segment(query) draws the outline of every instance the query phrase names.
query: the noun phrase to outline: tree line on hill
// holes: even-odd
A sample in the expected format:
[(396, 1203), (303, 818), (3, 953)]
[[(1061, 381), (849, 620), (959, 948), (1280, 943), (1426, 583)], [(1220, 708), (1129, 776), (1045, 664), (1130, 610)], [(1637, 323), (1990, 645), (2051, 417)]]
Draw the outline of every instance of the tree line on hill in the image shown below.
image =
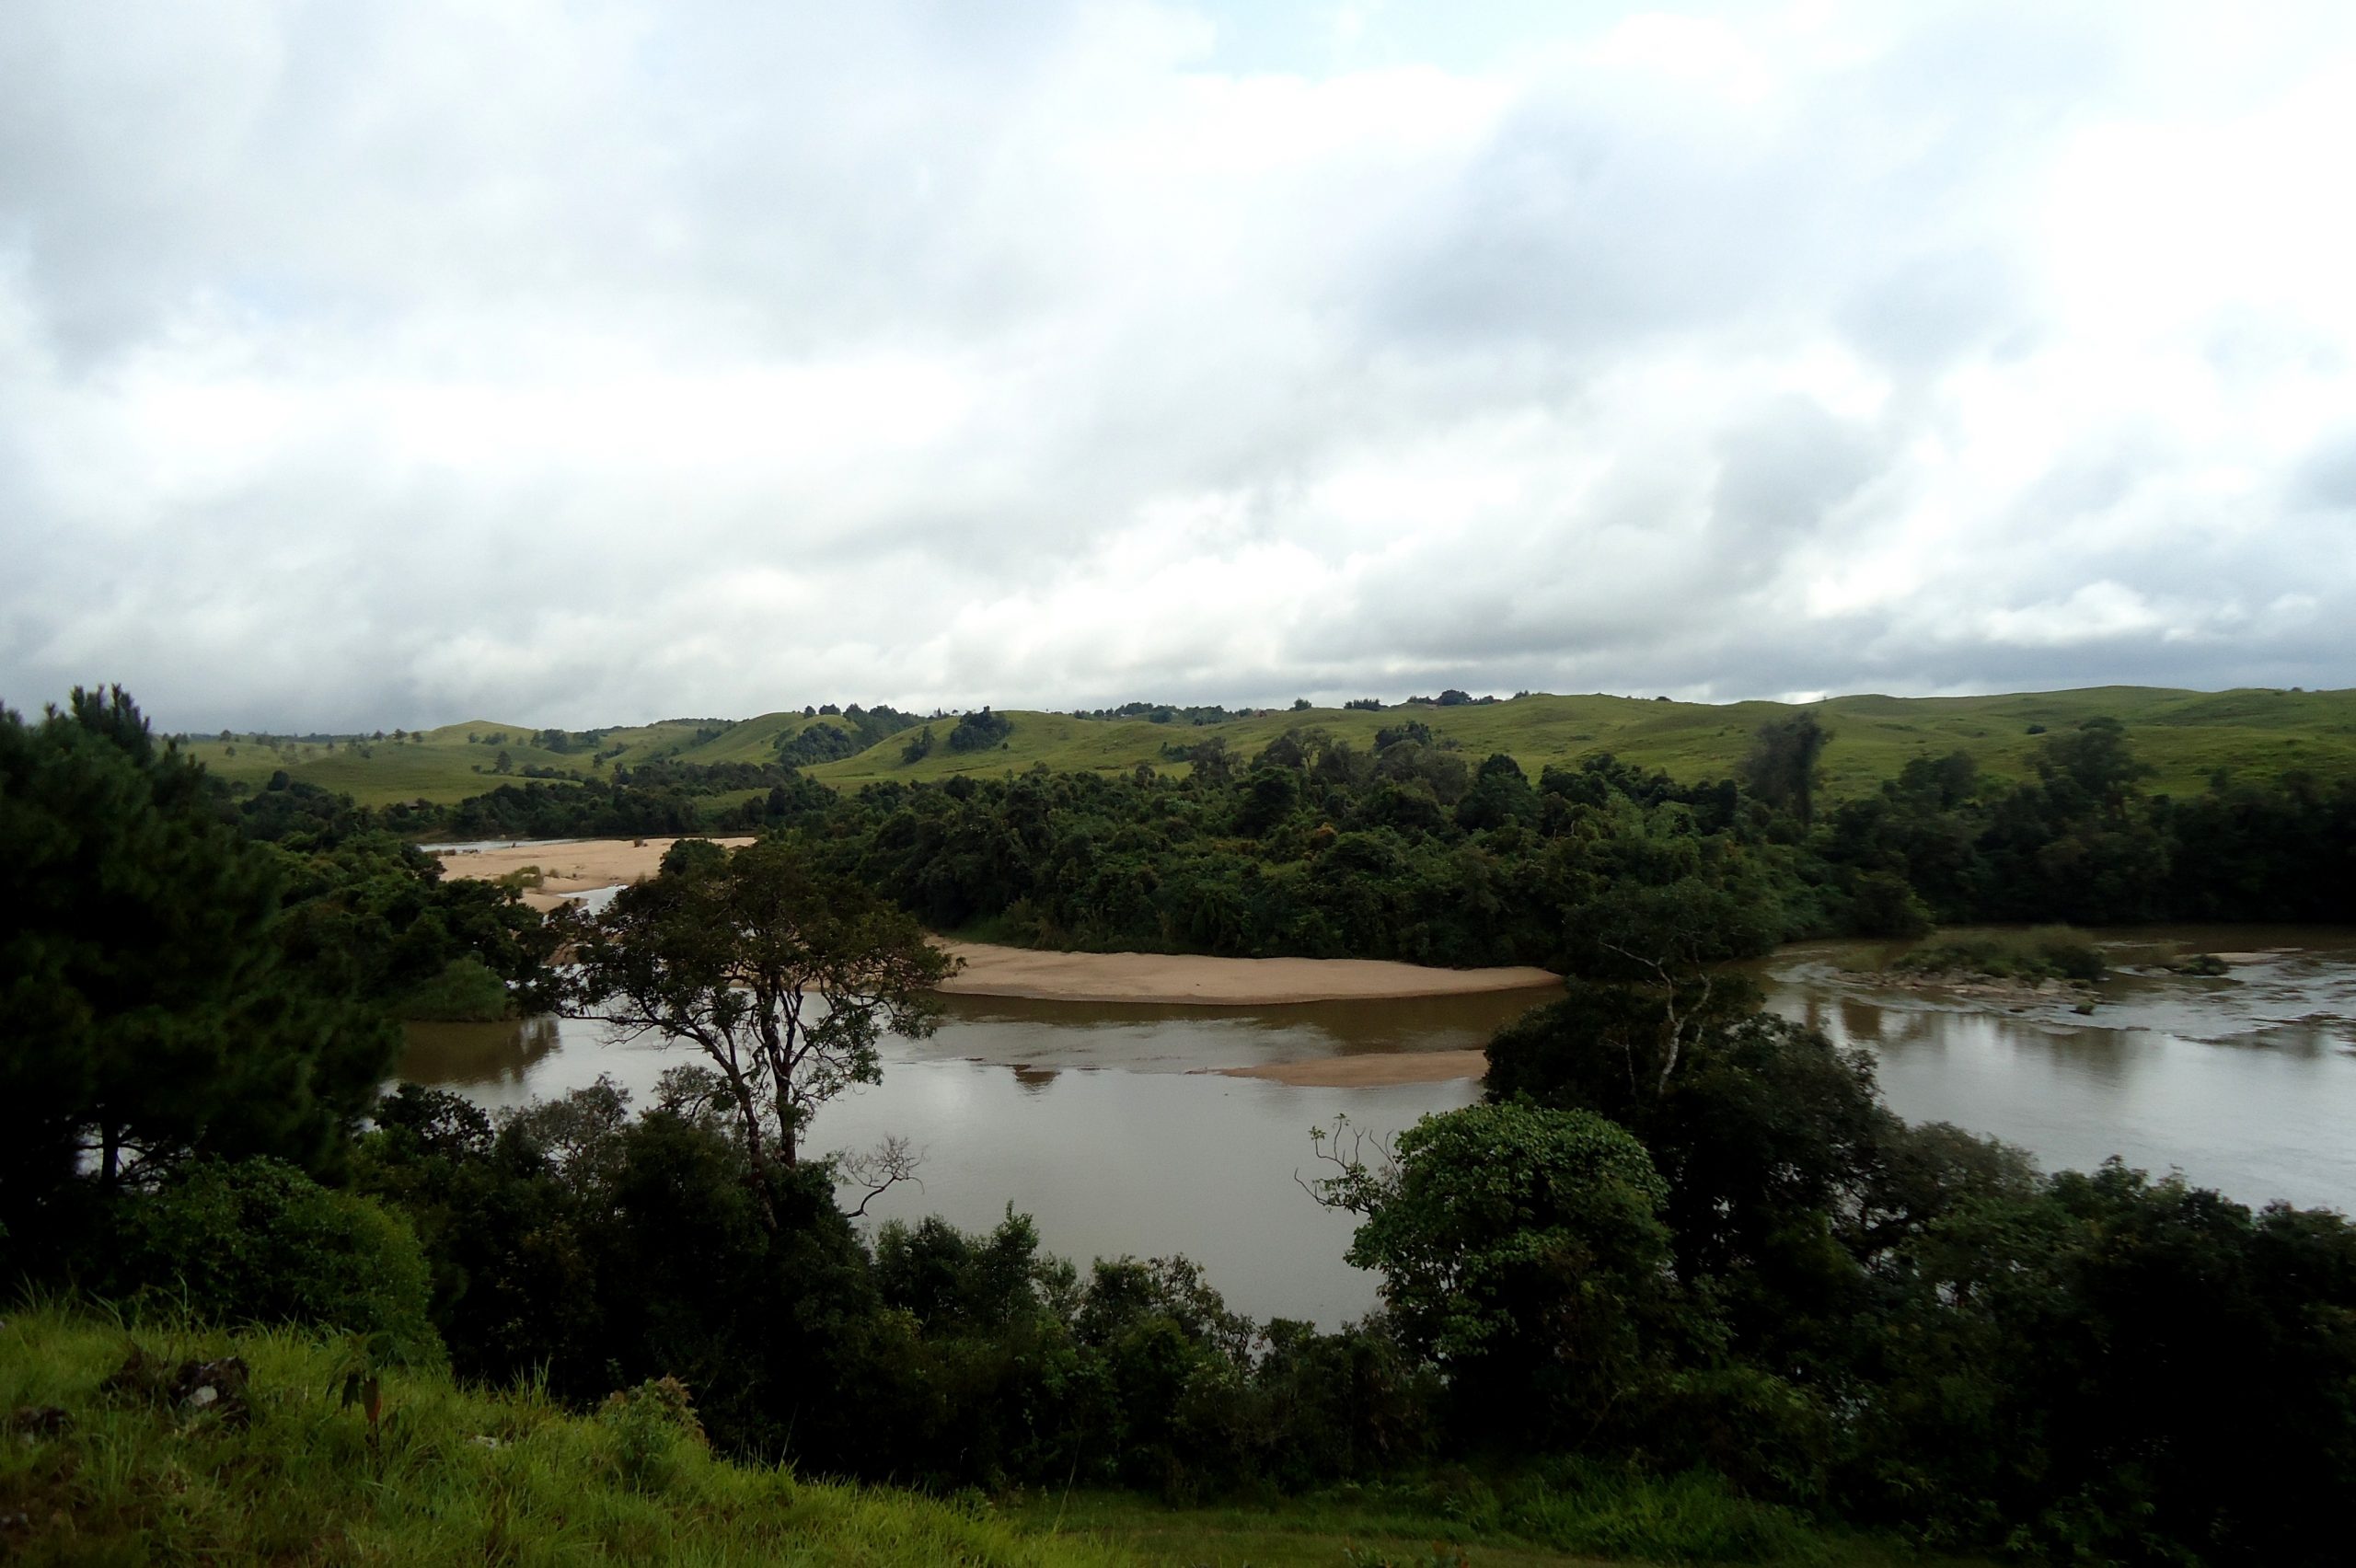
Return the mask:
[[(317, 1320), (487, 1381), (529, 1376), (583, 1403), (653, 1376), (681, 1377), (719, 1443), (829, 1471), (945, 1487), (1115, 1483), (1189, 1497), (1325, 1485), (1477, 1490), (1580, 1483), (1581, 1477), (1696, 1475), (1734, 1525), (1728, 1551), (1773, 1551), (1811, 1518), (1895, 1529), (1923, 1545), (2076, 1561), (2324, 1564), (2343, 1554), (2339, 1501), (2356, 1482), (2356, 1232), (2339, 1214), (2246, 1205), (2119, 1166), (2044, 1177), (2003, 1145), (1888, 1113), (1867, 1059), (1758, 1009), (1755, 993), (1712, 963), (1807, 922), (1903, 924), (2006, 899), (2038, 917), (2185, 896), (2178, 855), (2208, 854), (2229, 909), (2295, 913), (2347, 844), (2350, 795), (2297, 781), (2176, 805), (2141, 794), (2123, 735), (2098, 723), (2055, 738), (2019, 786), (1925, 763), (1869, 800), (1819, 811), (1805, 788), (1821, 737), (1767, 734), (1743, 781), (1692, 787), (1602, 761), (1530, 779), (1406, 730), (1365, 755), (1313, 734), (1288, 736), (1243, 767), (1207, 753), (1186, 780), (1070, 777), (881, 787), (827, 803), (782, 780), (784, 829), (750, 858), (680, 846), (662, 875), (570, 937), (616, 983), (683, 978), (697, 1000), (667, 1028), (762, 1027), (736, 978), (756, 938), (787, 956), (895, 940), (908, 917), (1009, 916), (1261, 946), (1555, 958), (1574, 974), (1563, 996), (1492, 1041), (1484, 1101), (1375, 1147), (1341, 1124), (1318, 1142), (1321, 1199), (1360, 1216), (1351, 1258), (1381, 1275), (1385, 1311), (1338, 1332), (1240, 1319), (1184, 1260), (1059, 1262), (1020, 1215), (982, 1234), (932, 1220), (861, 1234), (825, 1159), (762, 1152), (722, 1082), (675, 1073), (642, 1108), (606, 1085), (493, 1118), (445, 1092), (376, 1093), (398, 1050), (387, 1013), (413, 981), (471, 963), (527, 1006), (562, 998), (549, 928), (501, 887), (448, 882), (371, 814), (280, 790), (232, 803), (147, 732), (119, 691), (29, 722), (0, 716), (0, 821), (14, 849), (0, 893), (0, 1277), (213, 1320)], [(1163, 924), (1209, 905), (1232, 924)]]

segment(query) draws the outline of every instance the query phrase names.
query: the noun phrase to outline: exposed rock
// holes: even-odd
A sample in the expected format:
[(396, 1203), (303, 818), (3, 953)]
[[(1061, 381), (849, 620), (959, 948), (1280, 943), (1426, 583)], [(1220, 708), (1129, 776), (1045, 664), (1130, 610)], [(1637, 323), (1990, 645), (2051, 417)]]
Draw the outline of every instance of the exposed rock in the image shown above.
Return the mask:
[(209, 1414), (232, 1426), (248, 1424), (251, 1412), (247, 1395), (250, 1371), (243, 1359), (232, 1356), (212, 1361), (183, 1363), (176, 1371), (169, 1391), (173, 1404), (191, 1412)]
[(57, 1437), (71, 1430), (73, 1422), (70, 1412), (59, 1407), (29, 1405), (16, 1409), (6, 1421), (5, 1429), (22, 1437), (28, 1443)]
[(243, 1359), (234, 1356), (207, 1361), (191, 1359), (174, 1364), (150, 1355), (134, 1343), (122, 1366), (101, 1384), (101, 1392), (168, 1406), (192, 1415), (206, 1416), (236, 1427), (247, 1424), (252, 1417), (248, 1394), (249, 1370)]

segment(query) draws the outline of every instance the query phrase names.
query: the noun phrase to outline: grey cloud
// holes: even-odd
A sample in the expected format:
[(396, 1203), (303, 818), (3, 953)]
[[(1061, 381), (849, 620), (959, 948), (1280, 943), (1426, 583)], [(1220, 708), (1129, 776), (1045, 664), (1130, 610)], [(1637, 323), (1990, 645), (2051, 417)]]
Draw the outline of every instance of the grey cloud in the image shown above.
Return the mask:
[[(0, 81), (0, 698), (34, 705), (75, 680), (123, 679), (169, 722), (296, 727), (488, 717), (578, 723), (827, 699), (1068, 705), (1148, 695), (1247, 701), (1459, 686), (1760, 692), (2148, 681), (2348, 683), (2356, 568), (2339, 539), (2356, 484), (2344, 434), (2285, 455), (2250, 409), (2355, 392), (2348, 320), (2331, 297), (2223, 301), (2189, 333), (2218, 417), (2178, 421), (2131, 382), (2051, 403), (2062, 429), (2005, 432), (2006, 404), (2081, 371), (2084, 340), (2038, 216), (2053, 170), (2090, 133), (2268, 104), (2349, 41), (2329, 8), (2291, 13), (2183, 109), (2190, 9), (1942, 7), (1838, 11), (1825, 51), (1778, 53), (1782, 7), (1713, 6), (1766, 62), (1761, 97), (1594, 60), (1617, 15), (1565, 20), (1562, 39), (1435, 51), (1459, 75), (1352, 78), (1330, 50), (1247, 80), (1186, 13), (1087, 5), (656, 6), (587, 8), (212, 6), (104, 29), (70, 3), (19, 6)], [(856, 418), (768, 389), (767, 374), (843, 376)], [(1826, 586), (1920, 536), (1918, 572)], [(2067, 626), (2075, 606), (2133, 603), (2134, 627)], [(1254, 60), (1324, 32), (1253, 23)]]

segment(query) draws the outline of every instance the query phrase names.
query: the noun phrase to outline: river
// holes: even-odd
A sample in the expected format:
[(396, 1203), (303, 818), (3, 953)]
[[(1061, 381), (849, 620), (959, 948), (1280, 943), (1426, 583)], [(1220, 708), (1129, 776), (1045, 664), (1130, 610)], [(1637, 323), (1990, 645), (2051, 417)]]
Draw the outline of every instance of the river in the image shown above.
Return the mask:
[[(890, 1193), (870, 1212), (905, 1219), (936, 1212), (968, 1228), (993, 1225), (1010, 1205), (1034, 1216), (1048, 1249), (1076, 1258), (1182, 1253), (1201, 1262), (1238, 1311), (1336, 1324), (1373, 1306), (1375, 1280), (1342, 1262), (1354, 1221), (1317, 1206), (1295, 1181), (1314, 1174), (1309, 1130), (1340, 1114), (1380, 1134), (1476, 1099), (1472, 1080), (1335, 1090), (1225, 1077), (1217, 1068), (1376, 1052), (1468, 1049), (1552, 993), (1520, 992), (1409, 1001), (1317, 1003), (1242, 1009), (948, 997), (941, 1029), (928, 1041), (887, 1041), (884, 1082), (829, 1104), (814, 1124), (815, 1147), (858, 1149), (901, 1133), (925, 1152), (922, 1186)], [(2021, 1145), (2049, 1169), (2090, 1166), (2113, 1152), (2156, 1171), (2173, 1168), (2243, 1200), (2356, 1209), (2356, 931), (2172, 928), (2101, 934), (2116, 965), (2133, 965), (2185, 950), (2232, 953), (2232, 974), (2214, 981), (2122, 972), (2105, 984), (2091, 1018), (2059, 1000), (2014, 1006), (1881, 987), (1859, 977), (1885, 956), (1873, 943), (1790, 947), (1756, 968), (1770, 1008), (1874, 1054), (1889, 1104), (1911, 1120), (1945, 1120)], [(403, 1077), (452, 1088), (494, 1110), (584, 1086), (605, 1074), (643, 1097), (664, 1068), (694, 1059), (687, 1051), (606, 1043), (595, 1023), (536, 1019), (513, 1025), (413, 1025)]]

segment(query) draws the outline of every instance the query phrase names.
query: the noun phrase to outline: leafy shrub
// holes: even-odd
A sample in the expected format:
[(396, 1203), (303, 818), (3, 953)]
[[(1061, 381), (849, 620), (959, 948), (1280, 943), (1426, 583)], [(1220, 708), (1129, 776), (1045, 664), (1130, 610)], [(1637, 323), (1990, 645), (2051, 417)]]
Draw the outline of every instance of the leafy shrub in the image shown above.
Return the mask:
[(1902, 971), (1925, 974), (1968, 974), (2028, 981), (2058, 978), (2098, 983), (2108, 972), (2100, 950), (2080, 933), (2065, 927), (2043, 927), (2025, 932), (1988, 932), (1947, 937), (1926, 943), (1900, 957), (1894, 967)]
[(394, 999), (390, 1007), (396, 1017), (420, 1021), (496, 1021), (508, 1016), (511, 999), (505, 983), (477, 957), (469, 954), (450, 961), (439, 974)]
[(1934, 925), (1930, 910), (1905, 879), (1894, 872), (1878, 870), (1859, 875), (1851, 892), (1851, 927), (1860, 934), (1873, 937), (1919, 938), (1928, 934)]
[(706, 1451), (708, 1443), (687, 1387), (667, 1375), (611, 1394), (598, 1412), (598, 1420), (615, 1435), (617, 1465), (624, 1482), (642, 1492), (665, 1491), (678, 1473), (684, 1451)]
[(262, 1158), (233, 1164), (211, 1160), (194, 1165), (156, 1192), (125, 1196), (112, 1219), (107, 1293), (139, 1305), (169, 1308), (199, 1321), (270, 1325), (284, 1322), (321, 1325), (381, 1338), (392, 1360), (438, 1361), (442, 1350), (428, 1316), (430, 1274), (410, 1223), (364, 1197), (324, 1188), (288, 1164)]
[(1011, 720), (985, 709), (964, 715), (946, 738), (950, 751), (963, 753), (990, 749), (999, 746), (1011, 733), (1013, 727)]

